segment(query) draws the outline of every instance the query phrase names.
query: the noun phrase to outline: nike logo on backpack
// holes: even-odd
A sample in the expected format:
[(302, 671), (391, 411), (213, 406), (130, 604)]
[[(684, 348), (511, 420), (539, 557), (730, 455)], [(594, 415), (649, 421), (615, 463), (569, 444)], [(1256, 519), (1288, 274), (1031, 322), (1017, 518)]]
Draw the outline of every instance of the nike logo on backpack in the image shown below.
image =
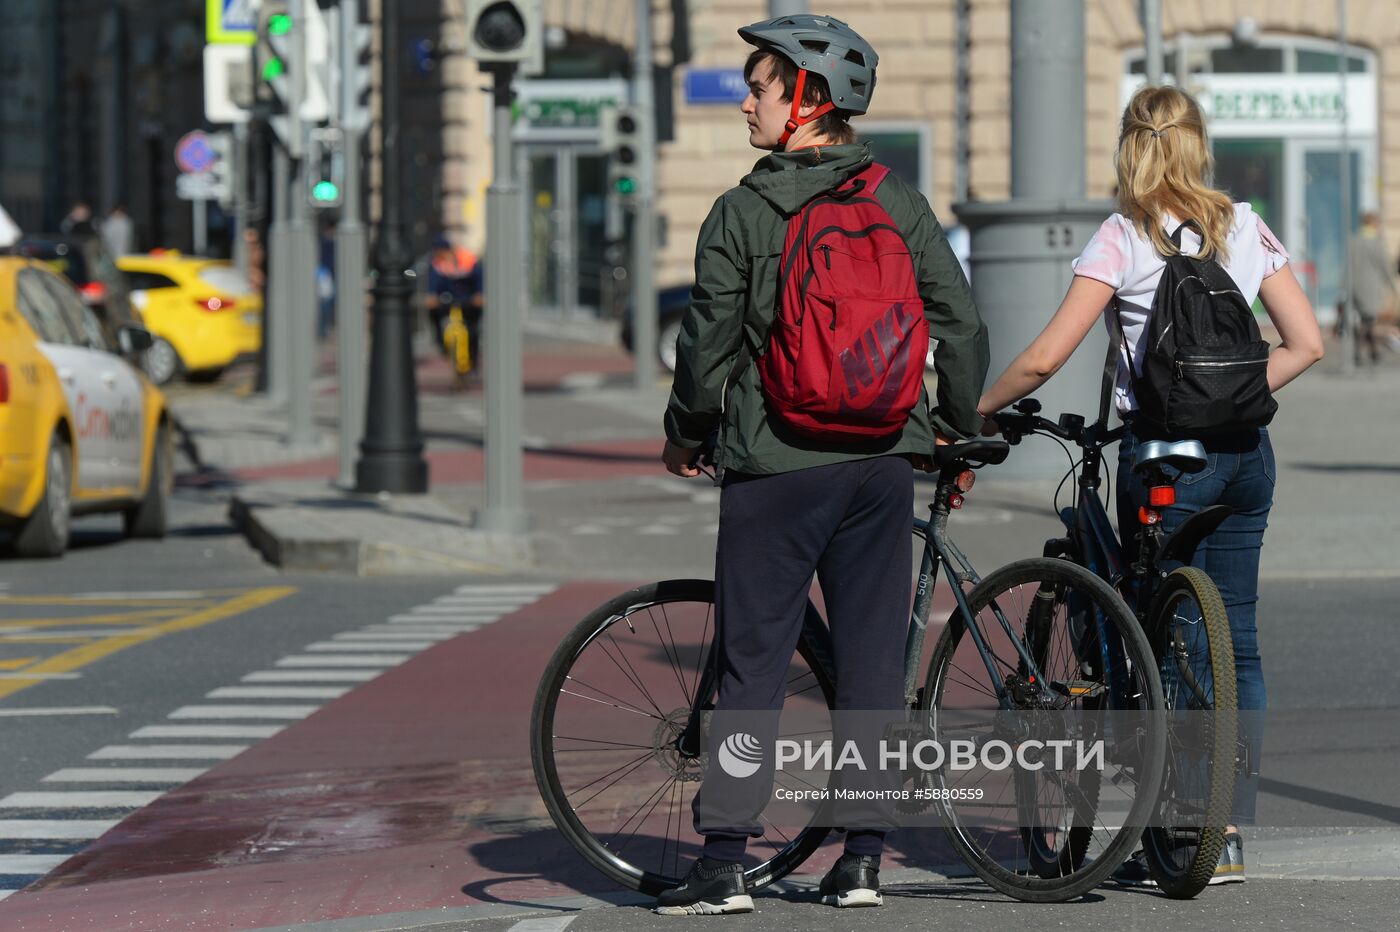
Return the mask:
[[(838, 357), (847, 388), (846, 396), (841, 399), (840, 410), (844, 413), (856, 413), (878, 420), (889, 414), (898, 397), (909, 362), (909, 352), (897, 352), (911, 330), (915, 315), (908, 310), (904, 302), (896, 302), (856, 340), (851, 348), (842, 350)], [(847, 399), (857, 396), (862, 388), (870, 386), (879, 377), (887, 374), (883, 391), (863, 408), (853, 408)]]

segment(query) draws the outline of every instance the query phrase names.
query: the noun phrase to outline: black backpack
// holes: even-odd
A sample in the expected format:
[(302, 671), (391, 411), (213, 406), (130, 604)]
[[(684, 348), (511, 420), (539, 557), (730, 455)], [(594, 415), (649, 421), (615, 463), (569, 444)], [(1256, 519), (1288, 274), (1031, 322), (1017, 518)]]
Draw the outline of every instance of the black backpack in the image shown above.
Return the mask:
[[(1269, 424), (1277, 408), (1265, 378), (1270, 347), (1262, 338), (1250, 306), (1224, 268), (1213, 259), (1199, 259), (1177, 253), (1168, 257), (1142, 337), (1141, 372), (1130, 366), (1131, 383), (1141, 418), (1168, 437), (1195, 438), (1253, 429)], [(1186, 221), (1171, 234), (1171, 242), (1180, 250), (1182, 230), (1189, 225), (1201, 232), (1195, 221)]]

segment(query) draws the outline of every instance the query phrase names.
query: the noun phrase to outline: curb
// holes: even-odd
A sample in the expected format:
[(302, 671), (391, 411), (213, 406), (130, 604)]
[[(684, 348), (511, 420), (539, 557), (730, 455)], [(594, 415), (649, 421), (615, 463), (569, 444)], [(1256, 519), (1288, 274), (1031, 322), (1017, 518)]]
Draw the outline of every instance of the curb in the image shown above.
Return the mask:
[(533, 546), (526, 536), (484, 532), (469, 527), (430, 496), (348, 496), (339, 491), (251, 486), (231, 495), (228, 512), (231, 523), (268, 562), (284, 571), (345, 574), (359, 576), (416, 575), (493, 575), (527, 572), (534, 568)]

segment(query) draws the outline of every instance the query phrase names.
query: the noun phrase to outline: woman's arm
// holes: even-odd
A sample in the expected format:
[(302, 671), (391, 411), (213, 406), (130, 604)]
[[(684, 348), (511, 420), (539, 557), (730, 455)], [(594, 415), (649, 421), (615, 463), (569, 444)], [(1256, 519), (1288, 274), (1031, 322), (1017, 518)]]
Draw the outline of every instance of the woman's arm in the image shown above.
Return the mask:
[(1262, 281), (1259, 296), (1282, 341), (1269, 356), (1267, 375), (1270, 390), (1276, 392), (1322, 358), (1324, 352), (1322, 338), (1312, 306), (1293, 274), (1289, 265), (1285, 265)]
[(1111, 286), (1092, 278), (1075, 276), (1060, 306), (1047, 326), (983, 395), (978, 405), (978, 412), (985, 416), (990, 416), (1038, 389), (1065, 364), (1098, 320), (1115, 292)]

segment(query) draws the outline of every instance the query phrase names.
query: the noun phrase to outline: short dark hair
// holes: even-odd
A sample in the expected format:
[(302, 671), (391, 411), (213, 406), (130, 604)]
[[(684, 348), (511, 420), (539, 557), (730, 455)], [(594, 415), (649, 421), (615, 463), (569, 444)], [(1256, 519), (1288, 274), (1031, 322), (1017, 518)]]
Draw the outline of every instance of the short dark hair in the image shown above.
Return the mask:
[[(760, 48), (750, 54), (744, 66), (744, 78), (748, 81), (757, 65), (765, 59), (769, 60), (772, 74), (778, 78), (784, 88), (781, 100), (790, 102), (795, 94), (799, 67), (785, 56)], [(856, 141), (856, 135), (847, 118), (846, 112), (837, 109), (824, 114), (815, 121), (816, 132), (840, 143), (852, 143)], [(808, 72), (803, 92), (803, 105), (818, 106), (831, 100), (829, 87), (825, 78), (813, 72)]]

